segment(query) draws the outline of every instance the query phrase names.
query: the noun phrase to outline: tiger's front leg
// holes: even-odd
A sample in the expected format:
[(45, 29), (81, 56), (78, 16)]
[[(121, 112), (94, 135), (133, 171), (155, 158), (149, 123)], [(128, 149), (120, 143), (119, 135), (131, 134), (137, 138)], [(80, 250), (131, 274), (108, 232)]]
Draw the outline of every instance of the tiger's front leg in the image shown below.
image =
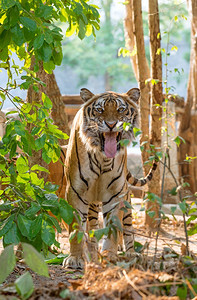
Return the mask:
[[(69, 234), (73, 232), (74, 231), (73, 224), (78, 222), (79, 226), (79, 230), (81, 230), (85, 232), (87, 219), (88, 215), (88, 208), (89, 206), (87, 201), (81, 198), (80, 209), (79, 208), (79, 200), (77, 195), (74, 189), (70, 188), (69, 189), (67, 195), (68, 203), (77, 211), (79, 215), (81, 220), (79, 220), (77, 216), (69, 226)], [(84, 249), (83, 245), (84, 241), (83, 240), (79, 243), (77, 240), (77, 235), (75, 235), (73, 239), (70, 240), (70, 254), (64, 261), (63, 265), (70, 268), (77, 269), (83, 269), (84, 267), (84, 256), (83, 249)]]
[[(121, 221), (123, 217), (123, 212), (120, 208), (120, 199), (117, 197), (112, 198), (109, 205), (108, 201), (103, 202), (103, 213), (104, 223), (104, 227), (108, 227), (111, 219), (112, 220), (113, 217), (116, 217)], [(117, 234), (117, 238), (112, 234), (109, 236), (105, 236), (103, 241), (102, 252), (111, 262), (116, 262), (117, 260), (118, 243), (119, 239), (120, 231), (116, 226)]]
[[(128, 208), (123, 212), (121, 209), (124, 200), (130, 202), (130, 193), (128, 193), (126, 187), (123, 193), (122, 191), (122, 198), (120, 194), (119, 196), (121, 197), (115, 197), (111, 196), (111, 198), (107, 201), (103, 202), (103, 208), (104, 226), (108, 226), (109, 222), (110, 219), (114, 216), (118, 217), (123, 228), (123, 234), (125, 249), (125, 253), (127, 257), (133, 257), (134, 253), (134, 237), (132, 223), (132, 212), (130, 208)], [(114, 238), (112, 234), (110, 238), (106, 237), (105, 236), (102, 251), (107, 251), (108, 256), (111, 261), (116, 261), (117, 259), (117, 254), (119, 238), (121, 233), (117, 227), (117, 239)]]

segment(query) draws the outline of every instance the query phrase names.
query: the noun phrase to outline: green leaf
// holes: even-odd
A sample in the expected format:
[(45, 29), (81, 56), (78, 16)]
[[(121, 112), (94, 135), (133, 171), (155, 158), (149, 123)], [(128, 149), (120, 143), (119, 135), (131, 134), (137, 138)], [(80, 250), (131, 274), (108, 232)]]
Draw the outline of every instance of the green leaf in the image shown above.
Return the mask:
[(50, 157), (49, 156), (47, 150), (44, 148), (42, 151), (42, 157), (44, 161), (48, 164), (51, 162), (52, 158)]
[(27, 210), (25, 212), (25, 216), (30, 217), (36, 216), (35, 215), (41, 208), (42, 207), (38, 204), (33, 202), (31, 202), (31, 207)]
[(25, 41), (25, 37), (23, 31), (17, 23), (11, 30), (12, 34), (12, 39), (15, 44), (20, 47)]
[(78, 231), (77, 236), (77, 241), (79, 244), (82, 240), (84, 235), (84, 232), (82, 231)]
[(33, 143), (31, 144), (29, 140), (28, 141), (27, 136), (22, 136), (21, 139), (22, 146), (25, 153), (29, 154), (31, 157), (32, 153), (32, 146), (35, 144)]
[(55, 232), (54, 228), (46, 221), (44, 219), (42, 223), (41, 236), (43, 241), (49, 246), (51, 246), (55, 241)]
[(172, 206), (171, 209), (172, 214), (174, 214), (177, 208), (176, 206)]
[(98, 242), (104, 235), (107, 236), (109, 231), (109, 229), (107, 226), (106, 228), (98, 229), (94, 231), (94, 235), (96, 238)]
[(40, 34), (40, 32), (35, 38), (33, 44), (35, 50), (36, 50), (42, 47), (42, 46), (44, 42), (44, 34)]
[(12, 226), (15, 216), (15, 214), (10, 215), (7, 219), (5, 219), (2, 223), (1, 221), (0, 228), (0, 237), (6, 234), (7, 232)]
[(13, 140), (11, 144), (9, 158), (12, 159), (16, 154), (17, 144), (16, 140)]
[(42, 93), (42, 100), (45, 108), (50, 109), (51, 109), (53, 105), (52, 106), (52, 102), (49, 98), (45, 93)]
[[(7, 203), (3, 204), (1, 204), (0, 207), (0, 212), (6, 211), (4, 212), (9, 212), (12, 208), (11, 204)], [(2, 193), (1, 192), (5, 192), (2, 190), (0, 191), (0, 196)], [(1, 225), (2, 227), (2, 224)]]
[(135, 127), (133, 128), (134, 136), (135, 138), (142, 133), (140, 129)]
[(72, 23), (71, 23), (69, 28), (67, 29), (66, 33), (66, 37), (68, 37), (72, 36), (75, 32), (77, 28), (77, 25)]
[(43, 62), (43, 67), (46, 73), (51, 74), (52, 74), (52, 72), (55, 68), (55, 63), (51, 60), (48, 62)]
[(58, 221), (55, 217), (49, 215), (45, 215), (49, 221), (53, 224), (59, 233), (61, 233), (61, 231), (62, 231)]
[(52, 209), (52, 208), (56, 210), (57, 211), (58, 211), (59, 205), (58, 200), (58, 196), (55, 194), (46, 194), (44, 195), (45, 199), (44, 199), (41, 204), (43, 208), (48, 209)]
[(4, 236), (3, 242), (7, 245), (12, 244), (18, 244), (20, 241), (20, 237), (18, 229), (16, 223), (13, 223), (11, 227)]
[(1, 0), (1, 3), (0, 4), (2, 9), (5, 10), (9, 9), (10, 8), (16, 4), (15, 0)]
[(30, 31), (36, 31), (37, 27), (36, 22), (33, 20), (27, 17), (21, 16), (20, 19), (21, 22), (24, 27), (25, 27)]
[(28, 163), (25, 157), (21, 156), (17, 159), (16, 164), (16, 168), (19, 174), (23, 173), (22, 174), (27, 172), (28, 170), (29, 172), (29, 168)]
[(149, 217), (153, 218), (155, 215), (155, 211), (149, 211), (146, 213), (150, 216)]
[(48, 45), (45, 41), (43, 44), (43, 45), (39, 50), (39, 52), (43, 61), (45, 62), (49, 62), (51, 58), (52, 54), (52, 46)]
[(126, 147), (130, 144), (130, 140), (126, 139), (123, 139), (119, 141), (119, 142), (122, 147)]
[(69, 237), (69, 241), (71, 241), (75, 238), (77, 231), (76, 229), (70, 233)]
[(23, 250), (24, 256), (25, 261), (28, 266), (35, 272), (40, 275), (43, 276), (49, 277), (47, 264), (46, 264), (42, 255), (31, 245), (30, 244), (22, 243)]
[(34, 286), (32, 277), (30, 273), (28, 272), (26, 272), (18, 278), (15, 282), (15, 286), (18, 293), (21, 297), (24, 300), (29, 298), (32, 294), (34, 290)]
[(4, 102), (6, 99), (6, 98), (5, 94), (1, 91), (0, 92), (0, 96)]
[(140, 242), (134, 241), (134, 246), (135, 252), (136, 252), (140, 253), (143, 247), (143, 246)]
[(197, 224), (194, 224), (188, 231), (188, 235), (191, 236), (195, 234), (197, 234)]
[(179, 286), (177, 290), (177, 293), (176, 293), (180, 300), (185, 300), (187, 297), (187, 286), (185, 285), (181, 286)]
[(175, 187), (168, 191), (169, 194), (173, 195), (177, 195), (177, 188)]
[(132, 205), (127, 201), (124, 201), (124, 203), (125, 207), (129, 209), (133, 209)]
[(3, 250), (0, 256), (0, 284), (4, 282), (4, 281), (7, 277), (13, 270), (15, 266), (16, 261), (14, 253), (13, 245), (9, 245)]
[(45, 190), (49, 192), (54, 192), (58, 190), (59, 186), (55, 184), (50, 183), (52, 182), (47, 182), (45, 185)]
[(174, 45), (171, 49), (171, 51), (177, 51), (178, 49), (178, 47)]
[(46, 263), (49, 264), (62, 264), (65, 258), (68, 257), (68, 254), (64, 254), (60, 253), (60, 254), (56, 256), (53, 258), (48, 258), (48, 256), (45, 260)]
[(186, 213), (187, 209), (186, 203), (185, 200), (181, 202), (180, 201), (179, 206), (183, 213)]
[(81, 40), (85, 37), (86, 31), (86, 26), (83, 20), (80, 18), (79, 21), (79, 29), (78, 36)]
[(25, 114), (26, 112), (26, 114), (29, 113), (32, 108), (32, 104), (30, 103), (24, 103), (22, 106), (21, 110), (22, 111), (20, 112)]
[(61, 298), (66, 299), (74, 299), (73, 296), (72, 292), (67, 288), (63, 290), (62, 290), (59, 295), (60, 295)]
[(34, 170), (42, 171), (48, 173), (49, 173), (49, 170), (37, 164), (36, 163), (33, 167), (32, 165), (31, 171), (36, 171)]
[(176, 16), (178, 15), (174, 16), (174, 21), (177, 22), (178, 20), (178, 16)]
[(42, 217), (43, 217), (41, 213), (40, 215), (36, 216), (36, 218), (37, 219), (33, 220), (30, 230), (29, 238), (31, 239), (35, 238), (40, 231), (41, 231), (42, 225)]
[(40, 129), (39, 127), (33, 127), (33, 128), (31, 132), (32, 136), (33, 135), (39, 134), (37, 133), (41, 130)]
[(28, 238), (30, 234), (30, 229), (32, 225), (32, 220), (30, 220), (24, 216), (20, 214), (19, 214), (17, 218), (17, 221), (18, 227), (22, 235)]
[(39, 136), (39, 138), (35, 140), (35, 145), (37, 150), (39, 150), (43, 149), (45, 144), (46, 138), (46, 134), (42, 134), (40, 138)]
[(69, 225), (72, 223), (74, 216), (73, 212), (73, 208), (64, 200), (60, 199), (59, 205), (60, 215), (65, 222)]
[(179, 146), (182, 140), (183, 143), (185, 143), (185, 141), (181, 136), (177, 136), (173, 141), (176, 143), (178, 147), (179, 147)]
[(114, 225), (122, 232), (123, 231), (122, 226), (122, 225), (119, 218), (116, 216), (112, 216), (111, 218), (113, 225)]
[(16, 25), (18, 21), (19, 15), (19, 11), (17, 5), (13, 6), (15, 7), (11, 7), (13, 8), (8, 11), (10, 11), (10, 15), (9, 22), (10, 27), (12, 27)]

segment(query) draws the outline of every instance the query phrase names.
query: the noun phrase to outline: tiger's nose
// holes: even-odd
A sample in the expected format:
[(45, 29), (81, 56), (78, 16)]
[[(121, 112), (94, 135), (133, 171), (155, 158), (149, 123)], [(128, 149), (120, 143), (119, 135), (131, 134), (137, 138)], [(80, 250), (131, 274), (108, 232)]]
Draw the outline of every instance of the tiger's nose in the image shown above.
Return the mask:
[(112, 129), (116, 126), (117, 122), (115, 121), (116, 122), (113, 121), (109, 122), (111, 121), (106, 122), (105, 120), (105, 123), (109, 129)]

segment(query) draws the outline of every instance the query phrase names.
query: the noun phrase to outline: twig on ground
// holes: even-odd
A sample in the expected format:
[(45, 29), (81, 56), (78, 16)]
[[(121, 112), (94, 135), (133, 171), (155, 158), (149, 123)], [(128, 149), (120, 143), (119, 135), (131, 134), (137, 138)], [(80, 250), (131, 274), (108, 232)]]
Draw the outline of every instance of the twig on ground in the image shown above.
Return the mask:
[[(135, 283), (131, 281), (127, 274), (125, 270), (122, 271), (124, 276), (125, 276), (125, 278), (127, 281), (133, 288), (142, 298), (142, 299), (146, 299), (146, 298), (149, 293), (145, 292), (144, 294), (140, 289), (140, 287), (135, 285)], [(144, 289), (144, 286), (143, 287)]]

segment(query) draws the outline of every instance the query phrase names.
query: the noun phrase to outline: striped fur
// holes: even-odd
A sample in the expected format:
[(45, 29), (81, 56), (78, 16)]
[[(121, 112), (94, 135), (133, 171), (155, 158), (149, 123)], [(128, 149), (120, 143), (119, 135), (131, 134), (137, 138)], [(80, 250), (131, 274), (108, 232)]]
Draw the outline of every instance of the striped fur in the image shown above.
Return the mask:
[[(135, 88), (124, 94), (111, 92), (95, 95), (86, 89), (81, 89), (81, 97), (85, 103), (78, 112), (74, 120), (72, 128), (66, 156), (66, 166), (65, 170), (67, 186), (66, 187), (66, 197), (69, 203), (78, 211), (81, 221), (81, 227), (86, 231), (86, 222), (89, 221), (89, 229), (98, 229), (98, 220), (99, 204), (102, 203), (102, 208), (104, 220), (104, 226), (108, 225), (112, 217), (117, 217), (121, 220), (123, 227), (125, 248), (128, 256), (132, 255), (134, 242), (133, 234), (129, 233), (132, 229), (132, 217), (131, 210), (124, 211), (121, 209), (124, 205), (124, 200), (130, 200), (130, 195), (128, 191), (128, 182), (135, 185), (144, 184), (151, 178), (151, 173), (143, 180), (136, 181), (134, 177), (127, 171), (127, 152), (125, 147), (121, 145), (120, 140), (126, 139), (130, 141), (134, 139), (133, 132), (133, 128), (138, 126), (139, 113), (138, 112), (138, 100), (140, 96), (139, 89)], [(76, 236), (70, 243), (70, 255), (65, 261), (65, 265), (70, 267), (77, 268), (83, 267), (83, 243), (78, 243)], [(117, 251), (117, 241), (112, 234), (109, 238), (104, 238), (102, 251), (108, 251), (109, 259), (115, 260)], [(91, 247), (93, 254), (97, 253), (97, 244), (95, 238), (91, 238)], [(127, 130), (123, 130), (124, 123), (128, 123)], [(72, 223), (69, 227), (69, 231), (73, 232)], [(152, 173), (156, 167), (154, 164)]]
[(138, 179), (136, 178), (128, 171), (127, 177), (126, 178), (128, 182), (129, 183), (133, 186), (143, 186), (149, 182), (150, 182), (156, 169), (157, 169), (157, 163), (155, 162), (153, 162), (153, 165), (146, 177)]

